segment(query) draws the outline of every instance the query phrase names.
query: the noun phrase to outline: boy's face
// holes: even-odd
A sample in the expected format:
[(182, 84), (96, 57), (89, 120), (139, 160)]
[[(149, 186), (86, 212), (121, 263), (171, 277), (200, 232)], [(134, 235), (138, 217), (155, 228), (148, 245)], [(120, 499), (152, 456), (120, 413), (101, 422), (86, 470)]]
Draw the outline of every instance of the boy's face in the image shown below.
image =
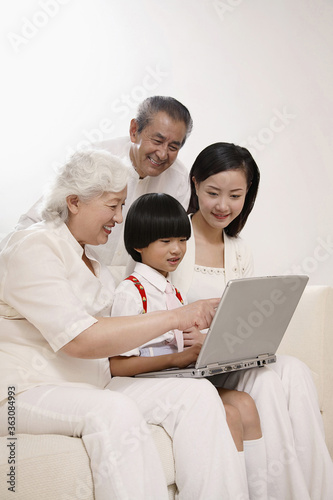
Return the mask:
[(166, 238), (157, 240), (151, 243), (147, 247), (140, 249), (135, 249), (141, 254), (142, 262), (143, 263), (151, 267), (166, 277), (168, 273), (174, 271), (178, 266), (183, 258), (186, 251), (186, 245), (187, 239), (184, 237), (175, 237), (171, 238)]

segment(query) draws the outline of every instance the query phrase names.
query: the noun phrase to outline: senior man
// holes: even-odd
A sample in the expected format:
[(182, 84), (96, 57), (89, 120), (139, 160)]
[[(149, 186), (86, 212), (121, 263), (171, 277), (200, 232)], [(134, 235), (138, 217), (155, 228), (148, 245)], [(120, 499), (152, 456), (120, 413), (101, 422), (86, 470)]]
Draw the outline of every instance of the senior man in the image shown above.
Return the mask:
[[(130, 205), (142, 194), (153, 192), (163, 192), (173, 196), (187, 209), (190, 194), (188, 172), (184, 165), (177, 159), (178, 153), (191, 132), (193, 123), (188, 109), (181, 103), (172, 97), (162, 96), (152, 96), (143, 101), (138, 109), (136, 118), (132, 119), (130, 123), (129, 136), (117, 138), (100, 142), (93, 146), (106, 150), (128, 162), (133, 166), (133, 174), (128, 183), (128, 193), (123, 213), (124, 219)], [(123, 268), (129, 260), (123, 242), (123, 224), (113, 227), (106, 244), (94, 249), (98, 254), (99, 259), (106, 265)], [(38, 201), (27, 213), (21, 217), (15, 229), (22, 229), (40, 220), (38, 208)]]

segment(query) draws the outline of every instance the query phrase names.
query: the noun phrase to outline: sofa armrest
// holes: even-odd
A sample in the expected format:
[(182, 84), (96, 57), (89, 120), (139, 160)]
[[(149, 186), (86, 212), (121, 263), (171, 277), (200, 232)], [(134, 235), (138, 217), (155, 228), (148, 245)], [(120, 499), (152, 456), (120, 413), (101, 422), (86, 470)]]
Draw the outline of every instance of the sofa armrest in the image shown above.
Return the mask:
[(333, 372), (331, 368), (331, 362), (333, 351), (333, 288), (328, 286), (312, 286), (306, 287), (278, 350), (278, 353), (292, 355), (306, 363), (312, 372), (317, 389), (320, 408), (323, 416), (326, 439), (330, 453), (333, 455)]

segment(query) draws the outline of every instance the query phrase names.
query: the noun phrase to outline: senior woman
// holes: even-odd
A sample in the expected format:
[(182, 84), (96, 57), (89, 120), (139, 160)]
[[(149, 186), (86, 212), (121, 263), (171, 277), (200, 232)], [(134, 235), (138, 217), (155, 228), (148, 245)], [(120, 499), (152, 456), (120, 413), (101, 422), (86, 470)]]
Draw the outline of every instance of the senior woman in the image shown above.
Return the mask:
[(12, 235), (0, 256), (0, 434), (7, 435), (7, 400), (9, 391), (16, 394), (16, 433), (44, 434), (48, 433), (82, 437), (91, 462), (96, 500), (112, 499), (159, 500), (168, 498), (166, 483), (159, 458), (146, 423), (161, 424), (173, 439), (177, 484), (180, 498), (247, 498), (247, 488), (232, 439), (227, 427), (223, 407), (213, 386), (207, 381), (168, 379), (157, 380), (124, 378), (111, 379), (107, 358), (129, 350), (175, 328), (182, 330), (194, 325), (203, 328), (209, 325), (218, 300), (201, 301), (175, 310), (130, 317), (110, 318), (114, 286), (109, 270), (100, 265), (89, 245), (104, 244), (116, 223), (121, 223), (129, 171), (119, 160), (105, 151), (77, 152), (58, 174), (44, 202), (43, 221)]

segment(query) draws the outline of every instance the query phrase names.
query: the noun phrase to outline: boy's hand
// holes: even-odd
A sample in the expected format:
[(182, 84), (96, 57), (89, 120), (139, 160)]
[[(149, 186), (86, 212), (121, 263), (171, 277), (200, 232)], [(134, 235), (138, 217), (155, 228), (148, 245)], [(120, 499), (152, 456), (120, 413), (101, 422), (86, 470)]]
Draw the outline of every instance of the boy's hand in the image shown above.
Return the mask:
[(201, 349), (202, 345), (203, 344), (197, 343), (188, 348), (183, 351), (178, 353), (172, 354), (172, 366), (176, 368), (185, 368), (196, 361)]
[(206, 334), (201, 333), (201, 331), (196, 327), (192, 327), (183, 332), (184, 343), (184, 347), (189, 347), (197, 343), (202, 345), (205, 339), (206, 335)]

